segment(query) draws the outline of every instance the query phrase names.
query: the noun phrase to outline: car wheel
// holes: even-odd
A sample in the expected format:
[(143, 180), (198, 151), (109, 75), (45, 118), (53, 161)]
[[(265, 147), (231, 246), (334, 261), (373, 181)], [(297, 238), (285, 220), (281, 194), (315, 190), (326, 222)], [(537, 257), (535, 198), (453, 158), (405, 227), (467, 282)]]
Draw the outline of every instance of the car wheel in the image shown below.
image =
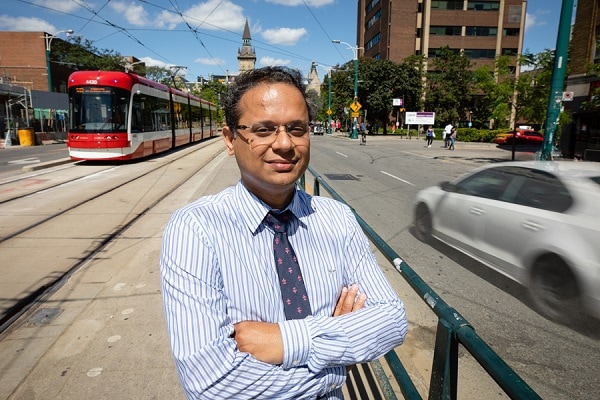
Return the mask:
[(416, 208), (414, 218), (414, 222), (416, 237), (423, 242), (430, 242), (432, 239), (432, 231), (433, 229), (432, 216), (428, 208), (424, 203), (419, 203)]
[(539, 259), (532, 268), (528, 290), (531, 298), (539, 312), (550, 319), (559, 322), (568, 322), (574, 319), (581, 309), (580, 298), (580, 290), (575, 277), (568, 265), (559, 257), (555, 255), (548, 255)]

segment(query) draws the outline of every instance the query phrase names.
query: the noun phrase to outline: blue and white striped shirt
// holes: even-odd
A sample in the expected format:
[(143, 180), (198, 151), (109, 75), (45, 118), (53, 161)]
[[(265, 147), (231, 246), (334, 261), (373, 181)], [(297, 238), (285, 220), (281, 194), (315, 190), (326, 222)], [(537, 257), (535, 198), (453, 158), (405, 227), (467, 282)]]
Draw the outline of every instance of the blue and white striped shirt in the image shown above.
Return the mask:
[[(176, 211), (165, 228), (160, 261), (164, 307), (173, 354), (184, 391), (190, 399), (313, 398), (343, 399), (341, 388), (346, 378), (346, 366), (376, 359), (403, 342), (407, 329), (404, 307), (378, 266), (367, 239), (349, 208), (337, 201), (296, 191), (289, 208), (297, 218), (290, 225), (288, 237), (297, 255), (310, 300), (313, 315), (301, 320), (285, 320), (284, 312), (272, 250), (273, 232), (263, 221), (270, 208), (246, 189), (241, 182), (218, 194), (204, 197)], [(283, 365), (272, 365), (259, 361), (249, 354), (240, 352), (232, 338), (233, 324), (246, 320), (278, 322), (285, 346)], [(342, 287), (356, 283), (368, 297), (364, 309), (341, 316), (331, 317)]]

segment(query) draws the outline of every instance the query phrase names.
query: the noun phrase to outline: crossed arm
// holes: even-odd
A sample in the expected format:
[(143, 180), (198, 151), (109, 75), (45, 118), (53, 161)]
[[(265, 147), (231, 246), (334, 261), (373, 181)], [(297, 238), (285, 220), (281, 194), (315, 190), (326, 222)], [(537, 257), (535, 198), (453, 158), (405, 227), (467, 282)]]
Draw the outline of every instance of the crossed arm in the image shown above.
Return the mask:
[[(232, 337), (236, 342), (239, 350), (250, 354), (260, 361), (275, 365), (283, 363), (283, 341), (278, 323), (274, 323), (255, 321), (243, 321), (234, 325), (234, 333)], [(358, 296), (358, 284), (353, 284), (348, 288), (344, 287), (337, 302), (334, 310), (333, 317), (343, 315), (363, 308), (366, 300), (366, 296), (363, 292)]]

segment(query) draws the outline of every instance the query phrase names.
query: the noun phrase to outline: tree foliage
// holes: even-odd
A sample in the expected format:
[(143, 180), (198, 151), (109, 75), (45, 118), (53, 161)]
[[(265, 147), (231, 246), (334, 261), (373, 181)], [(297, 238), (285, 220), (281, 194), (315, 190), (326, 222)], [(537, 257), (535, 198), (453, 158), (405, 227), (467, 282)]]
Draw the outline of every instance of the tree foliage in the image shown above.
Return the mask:
[(114, 50), (100, 49), (93, 45), (92, 41), (79, 36), (75, 36), (68, 42), (61, 41), (53, 44), (51, 55), (51, 61), (56, 62), (63, 63), (74, 69), (86, 70), (124, 71), (127, 63), (123, 56)]
[(525, 54), (519, 60), (519, 66), (526, 66), (526, 71), (521, 72), (517, 79), (511, 66), (511, 59), (506, 56), (497, 56), (494, 68), (483, 66), (474, 71), (474, 80), (485, 101), (479, 104), (483, 106), (478, 109), (478, 114), (490, 120), (494, 120), (499, 128), (509, 128), (511, 113), (514, 113), (514, 121), (525, 120), (529, 124), (543, 124), (546, 118), (547, 104), (552, 77), (554, 56), (552, 51), (548, 50), (538, 54)]
[(429, 63), (427, 75), (427, 80), (425, 104), (425, 110), (436, 112), (436, 121), (443, 125), (449, 122), (455, 124), (461, 120), (465, 120), (468, 112), (472, 105), (473, 79), (473, 71), (470, 70), (471, 60), (462, 53), (456, 53), (447, 46), (440, 48), (435, 58), (429, 59)]
[[(404, 63), (400, 64), (385, 60), (375, 60), (368, 58), (361, 58), (358, 63), (359, 78), (358, 93), (358, 101), (362, 106), (360, 113), (367, 116), (367, 121), (372, 124), (377, 124), (385, 129), (389, 122), (393, 110), (392, 99), (397, 98), (404, 98), (405, 104), (412, 109), (420, 111), (421, 85), (420, 73), (413, 66)], [(354, 61), (351, 61), (341, 68), (335, 68), (331, 73), (332, 87), (332, 118), (347, 120), (349, 116), (349, 107), (354, 97)], [(322, 86), (322, 111), (319, 116), (323, 116), (327, 108), (328, 98), (328, 82), (326, 78)]]

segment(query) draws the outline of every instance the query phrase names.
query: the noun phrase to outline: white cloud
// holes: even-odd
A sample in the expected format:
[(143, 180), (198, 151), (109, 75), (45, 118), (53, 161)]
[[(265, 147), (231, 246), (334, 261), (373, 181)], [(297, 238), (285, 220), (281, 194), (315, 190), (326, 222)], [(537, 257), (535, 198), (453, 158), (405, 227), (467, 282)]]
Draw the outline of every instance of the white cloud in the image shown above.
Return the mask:
[(262, 32), (261, 34), (264, 39), (271, 44), (284, 45), (295, 45), (301, 38), (307, 34), (306, 28), (291, 29), (293, 28), (278, 28), (276, 29), (268, 29)]
[(272, 57), (261, 57), (258, 63), (262, 66), (285, 66), (290, 64), (290, 60), (276, 59)]
[(222, 59), (199, 58), (198, 58), (193, 61), (202, 65), (209, 65), (213, 66), (218, 65), (225, 65), (226, 61)]
[(168, 67), (173, 64), (166, 63), (162, 61), (157, 60), (150, 57), (141, 57), (140, 60), (144, 62), (146, 66), (155, 66), (164, 68), (168, 68)]
[(537, 14), (526, 13), (525, 25), (525, 29), (526, 31), (531, 28), (534, 27), (538, 27), (547, 25), (547, 21), (540, 19)]
[(113, 1), (108, 4), (113, 10), (117, 12), (121, 15), (131, 24), (135, 26), (144, 26), (149, 24), (148, 14), (142, 5), (137, 5), (132, 3), (128, 3), (117, 1)]
[(54, 10), (58, 12), (72, 12), (81, 9), (80, 3), (76, 1), (56, 0), (34, 0), (33, 3), (34, 4), (42, 6), (51, 10)]
[(59, 30), (53, 25), (41, 19), (32, 17), (15, 17), (4, 15), (0, 15), (0, 29), (8, 31), (38, 31), (47, 32), (52, 34)]
[[(199, 28), (209, 30), (232, 30), (237, 31), (242, 29), (245, 22), (245, 18), (242, 7), (235, 4), (228, 0), (208, 0), (207, 2), (195, 5), (186, 10), (182, 10), (183, 17), (192, 28)], [(162, 11), (158, 17), (156, 23), (159, 27), (165, 27), (168, 29), (173, 29), (184, 22), (180, 15), (166, 11)]]

